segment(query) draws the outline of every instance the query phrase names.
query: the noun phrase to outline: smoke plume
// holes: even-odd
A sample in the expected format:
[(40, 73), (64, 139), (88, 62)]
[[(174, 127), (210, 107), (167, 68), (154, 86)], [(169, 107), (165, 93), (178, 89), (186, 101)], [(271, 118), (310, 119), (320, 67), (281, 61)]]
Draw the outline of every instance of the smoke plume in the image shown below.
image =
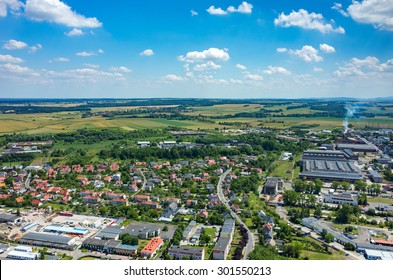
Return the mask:
[(346, 112), (345, 117), (343, 123), (344, 129), (344, 133), (347, 133), (348, 129), (348, 124), (349, 126), (348, 119), (352, 117), (353, 117), (356, 112), (356, 108), (348, 105), (345, 106)]

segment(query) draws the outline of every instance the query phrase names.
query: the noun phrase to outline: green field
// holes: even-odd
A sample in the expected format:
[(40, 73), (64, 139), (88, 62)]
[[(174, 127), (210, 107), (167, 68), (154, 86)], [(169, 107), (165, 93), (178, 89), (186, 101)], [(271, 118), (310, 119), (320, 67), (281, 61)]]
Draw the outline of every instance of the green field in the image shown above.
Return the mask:
[(369, 202), (377, 203), (388, 204), (393, 205), (393, 199), (378, 197), (368, 197), (367, 200)]
[(292, 179), (292, 171), (294, 170), (292, 161), (283, 161), (279, 160), (275, 162), (274, 161), (273, 166), (275, 166), (274, 170), (270, 173), (270, 176), (276, 177), (280, 177), (284, 179)]
[(345, 258), (344, 254), (343, 252), (339, 252), (333, 251), (332, 254), (322, 253), (310, 251), (303, 250), (301, 253), (301, 258), (309, 257), (308, 258), (308, 259), (313, 260), (344, 260)]
[[(284, 129), (312, 125), (315, 130), (342, 128), (343, 118), (313, 117), (301, 116), (303, 114), (311, 114), (319, 111), (309, 109), (309, 107), (301, 108), (287, 109), (288, 105), (280, 105), (268, 106), (268, 102), (265, 105), (255, 104), (223, 104), (211, 106), (187, 107), (191, 111), (182, 113), (186, 116), (198, 116), (202, 115), (206, 117), (206, 122), (199, 119), (189, 120), (173, 120), (162, 118), (149, 118), (140, 116), (147, 116), (147, 113), (142, 114), (138, 114), (139, 118), (130, 118), (119, 116), (112, 118), (107, 118), (99, 116), (95, 116), (84, 118), (83, 119), (80, 112), (67, 112), (47, 113), (25, 114), (0, 114), (0, 134), (20, 132), (30, 134), (57, 133), (73, 131), (86, 128), (88, 129), (119, 128), (125, 130), (152, 129), (158, 129), (171, 126), (180, 128), (196, 130), (200, 129), (205, 130), (210, 130), (226, 128), (240, 128), (245, 126), (273, 128), (274, 129)], [(380, 128), (393, 128), (393, 118), (386, 116), (377, 116), (373, 117), (361, 117), (348, 120), (356, 128), (362, 128), (369, 126)], [(274, 117), (258, 118), (252, 117), (212, 119), (208, 118), (227, 115), (233, 115), (239, 113), (251, 113), (260, 111), (261, 107), (274, 112), (270, 114), (281, 115), (283, 117)], [(102, 107), (98, 108), (93, 108), (91, 112), (108, 111), (115, 112), (121, 110), (126, 110), (142, 108), (145, 109), (150, 107)], [(391, 113), (393, 108), (387, 108), (384, 110), (377, 106), (366, 108), (373, 113)], [(300, 114), (299, 117), (286, 117), (291, 114)], [(65, 108), (68, 105), (76, 106), (73, 104), (62, 104)], [(175, 107), (178, 105), (170, 105), (162, 107)], [(294, 105), (302, 104), (294, 102)], [(276, 110), (283, 110), (279, 112)]]

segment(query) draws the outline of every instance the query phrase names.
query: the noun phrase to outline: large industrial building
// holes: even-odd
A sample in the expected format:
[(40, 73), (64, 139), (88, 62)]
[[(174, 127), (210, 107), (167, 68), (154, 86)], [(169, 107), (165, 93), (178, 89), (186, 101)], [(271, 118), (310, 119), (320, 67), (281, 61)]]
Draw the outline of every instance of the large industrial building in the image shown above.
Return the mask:
[(339, 150), (343, 150), (347, 149), (351, 150), (355, 152), (377, 152), (377, 149), (373, 146), (366, 144), (351, 144), (343, 143), (340, 143), (336, 144), (336, 149)]
[(19, 243), (21, 244), (25, 244), (43, 247), (55, 248), (60, 249), (71, 250), (75, 249), (75, 239), (65, 235), (58, 235), (56, 234), (44, 233), (28, 232), (20, 238)]
[(346, 181), (353, 182), (359, 180), (363, 180), (363, 176), (361, 170), (355, 166), (353, 161), (348, 159), (349, 155), (342, 151), (318, 150), (308, 150), (304, 152), (303, 156), (299, 162), (301, 169), (300, 177), (306, 180), (309, 179), (314, 179), (318, 178), (327, 181)]

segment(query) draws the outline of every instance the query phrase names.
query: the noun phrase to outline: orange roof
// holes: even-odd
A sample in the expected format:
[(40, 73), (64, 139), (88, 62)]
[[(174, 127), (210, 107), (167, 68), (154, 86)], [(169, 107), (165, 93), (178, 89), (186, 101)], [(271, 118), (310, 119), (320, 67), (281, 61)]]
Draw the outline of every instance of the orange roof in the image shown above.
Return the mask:
[(147, 253), (151, 255), (154, 254), (154, 253), (157, 249), (163, 242), (163, 239), (160, 237), (153, 237), (146, 246), (142, 249), (141, 253)]
[(378, 244), (388, 245), (393, 246), (393, 241), (380, 240), (376, 240), (374, 241)]

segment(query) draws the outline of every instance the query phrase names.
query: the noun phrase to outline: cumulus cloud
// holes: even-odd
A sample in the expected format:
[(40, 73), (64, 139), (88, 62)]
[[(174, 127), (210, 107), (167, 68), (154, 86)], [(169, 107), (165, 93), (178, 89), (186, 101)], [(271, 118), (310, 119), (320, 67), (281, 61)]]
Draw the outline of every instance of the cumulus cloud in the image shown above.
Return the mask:
[(264, 73), (269, 75), (278, 74), (290, 75), (292, 73), (286, 69), (287, 68), (281, 67), (268, 66), (268, 69), (263, 71)]
[(76, 55), (78, 56), (85, 57), (96, 56), (98, 54), (102, 54), (105, 52), (101, 49), (98, 49), (97, 52), (92, 51), (86, 52), (88, 51), (77, 52)]
[(101, 27), (102, 24), (97, 18), (93, 17), (88, 18), (73, 11), (71, 7), (59, 0), (27, 0), (24, 9), (25, 14), (29, 19), (37, 21), (45, 21), (53, 23), (61, 24), (69, 27), (82, 28), (94, 28)]
[(140, 53), (140, 56), (151, 56), (155, 55), (154, 51), (151, 49), (147, 49), (143, 51)]
[(133, 71), (127, 68), (128, 67), (121, 66), (119, 67), (112, 67), (111, 66), (110, 71), (116, 72), (120, 72), (129, 73)]
[(318, 50), (308, 45), (306, 45), (301, 48), (303, 49), (295, 50), (289, 50), (289, 53), (301, 59), (306, 62), (319, 62), (323, 61), (323, 58), (322, 57), (318, 55)]
[(349, 17), (349, 14), (345, 11), (342, 9), (342, 4), (340, 3), (334, 3), (334, 5), (330, 8), (337, 11), (342, 15), (346, 17)]
[(207, 9), (207, 12), (212, 15), (226, 15), (232, 13), (237, 13), (250, 14), (252, 13), (253, 5), (249, 3), (245, 2), (242, 2), (236, 9), (234, 6), (230, 6), (225, 10), (219, 7), (211, 6)]
[(14, 63), (12, 64), (20, 63), (24, 62), (23, 59), (9, 55), (0, 55), (0, 62), (5, 63)]
[(319, 46), (321, 51), (325, 52), (326, 53), (334, 53), (336, 52), (335, 48), (329, 45), (325, 44), (320, 44)]
[(288, 51), (288, 49), (286, 48), (279, 47), (281, 48), (277, 48), (276, 51), (280, 53), (283, 53)]
[(168, 75), (163, 76), (162, 79), (167, 82), (172, 82), (183, 81), (184, 79), (183, 77), (172, 74), (168, 74)]
[(235, 64), (237, 65), (235, 67), (243, 71), (246, 71), (247, 69), (247, 67), (243, 65), (239, 64)]
[(304, 29), (313, 30), (317, 30), (323, 33), (335, 33), (344, 34), (345, 30), (340, 26), (335, 28), (329, 23), (327, 23), (322, 14), (312, 12), (310, 14), (307, 10), (301, 9), (298, 12), (294, 11), (287, 15), (281, 13), (274, 21), (274, 25), (286, 28), (294, 26), (300, 27)]
[(334, 73), (337, 77), (360, 76), (367, 77), (367, 74), (372, 74), (384, 72), (393, 69), (393, 59), (391, 59), (382, 64), (379, 59), (373, 56), (368, 56), (363, 59), (353, 58), (343, 66), (338, 68)]
[(263, 81), (263, 77), (259, 75), (255, 74), (247, 74), (245, 77), (250, 80), (255, 81), (259, 81), (257, 82)]
[(189, 11), (191, 12), (191, 16), (197, 16), (198, 14), (199, 13), (193, 10)]
[(26, 43), (25, 42), (12, 39), (7, 41), (6, 41), (4, 45), (3, 46), (4, 49), (11, 50), (15, 50), (28, 49), (29, 54), (30, 53), (33, 53), (43, 48), (41, 44), (37, 44), (34, 46), (30, 46)]
[(65, 33), (65, 35), (69, 36), (70, 37), (74, 37), (83, 36), (85, 34), (82, 30), (77, 28), (74, 28), (70, 31)]
[(375, 28), (384, 30), (393, 31), (393, 0), (370, 0), (364, 1), (353, 1), (347, 10), (352, 19), (356, 21), (361, 23), (372, 24)]
[(97, 54), (93, 52), (88, 52), (84, 51), (82, 52), (77, 52), (76, 55), (78, 56), (85, 57), (94, 56)]
[(7, 41), (6, 42), (3, 46), (4, 49), (11, 50), (18, 50), (23, 49), (28, 47), (28, 46), (25, 42), (19, 41), (12, 39)]
[(200, 71), (213, 70), (217, 70), (221, 68), (221, 65), (219, 65), (213, 62), (214, 61), (209, 61), (207, 62), (202, 64), (198, 64), (193, 67), (194, 71)]
[(183, 55), (179, 56), (178, 59), (180, 61), (191, 63), (207, 61), (227, 61), (231, 58), (230, 57), (226, 49), (210, 48), (209, 49), (201, 51), (196, 51), (188, 52), (185, 56)]
[(23, 67), (15, 64), (9, 63), (8, 63), (1, 66), (4, 71), (16, 74), (27, 74), (36, 75), (36, 73), (29, 68), (27, 67)]
[(67, 58), (63, 57), (60, 57), (53, 59), (48, 62), (67, 62), (71, 61)]
[(37, 44), (34, 46), (29, 47), (29, 53), (34, 53), (39, 50), (42, 49), (42, 45), (41, 44)]
[(215, 6), (210, 6), (207, 10), (208, 13), (212, 15), (225, 15), (229, 13), (221, 8), (215, 8)]
[(313, 70), (313, 72), (319, 73), (317, 72), (323, 72), (323, 68), (318, 67), (314, 67)]
[(0, 17), (4, 17), (7, 16), (8, 10), (11, 10), (12, 12), (16, 12), (21, 8), (23, 4), (18, 0), (0, 0)]

